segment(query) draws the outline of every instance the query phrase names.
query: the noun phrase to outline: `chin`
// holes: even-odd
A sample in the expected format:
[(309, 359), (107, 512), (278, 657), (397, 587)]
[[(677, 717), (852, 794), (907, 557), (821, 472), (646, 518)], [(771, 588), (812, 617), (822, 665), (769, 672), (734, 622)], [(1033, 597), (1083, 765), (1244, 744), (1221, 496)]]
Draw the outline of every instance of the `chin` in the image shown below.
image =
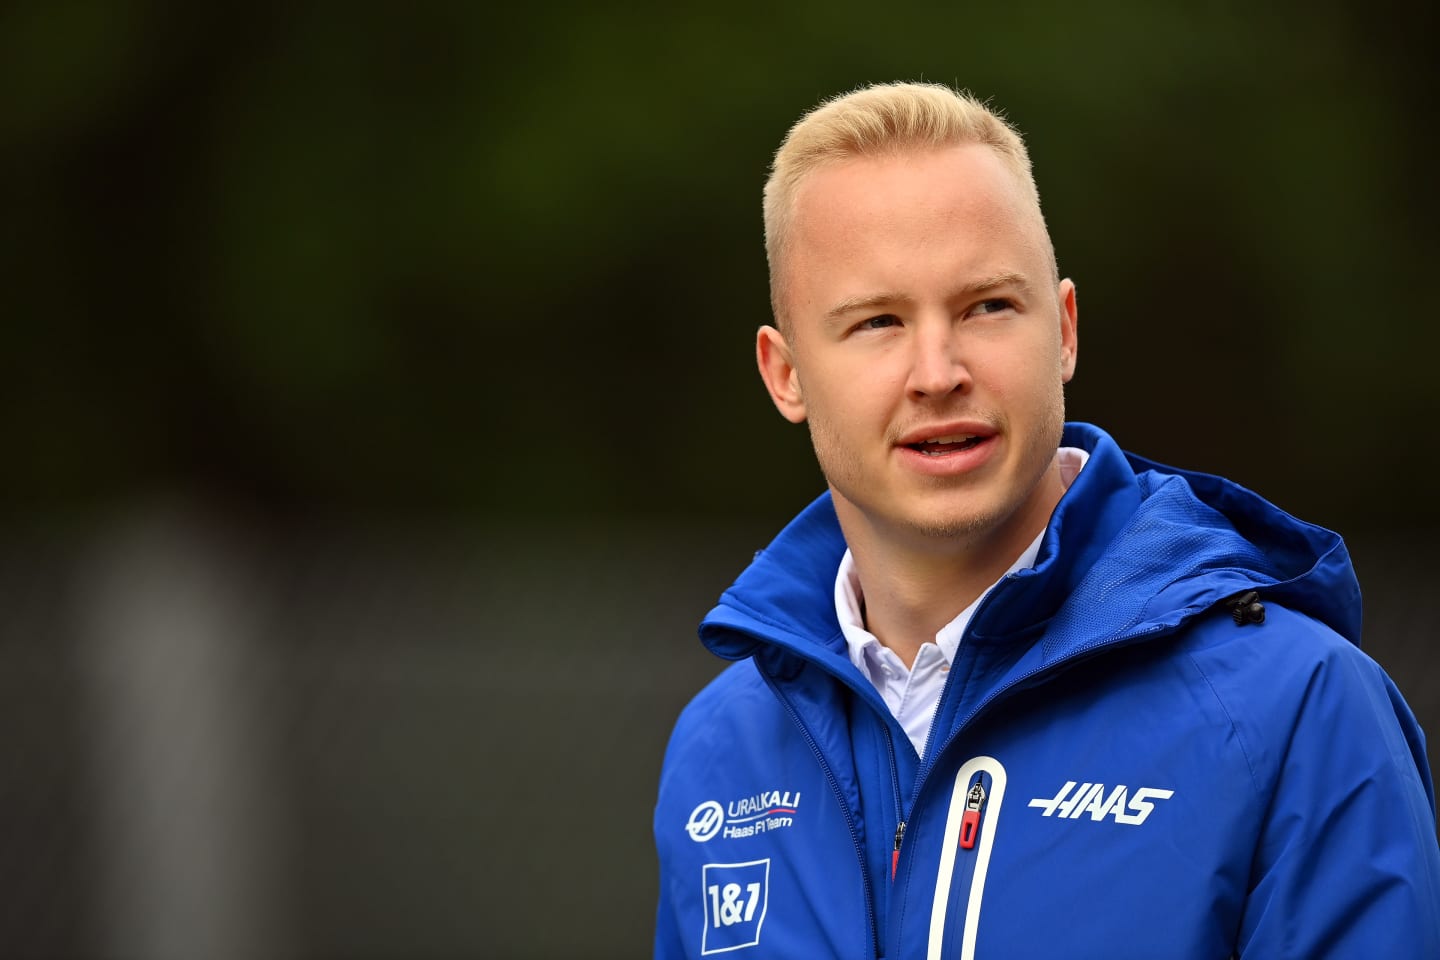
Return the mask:
[(928, 539), (939, 541), (969, 541), (982, 537), (997, 527), (996, 519), (988, 516), (968, 515), (956, 515), (948, 517), (929, 516), (911, 524), (912, 531)]

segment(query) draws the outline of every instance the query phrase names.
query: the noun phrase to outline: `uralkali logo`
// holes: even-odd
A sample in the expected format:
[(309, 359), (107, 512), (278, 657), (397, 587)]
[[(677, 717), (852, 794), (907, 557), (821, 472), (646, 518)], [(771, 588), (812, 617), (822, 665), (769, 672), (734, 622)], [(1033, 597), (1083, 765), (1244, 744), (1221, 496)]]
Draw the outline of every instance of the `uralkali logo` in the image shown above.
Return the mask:
[(1053, 798), (1036, 798), (1029, 801), (1028, 807), (1043, 809), (1045, 817), (1077, 819), (1088, 813), (1092, 821), (1100, 821), (1109, 816), (1118, 824), (1141, 825), (1153, 812), (1156, 800), (1166, 800), (1173, 796), (1174, 790), (1143, 787), (1131, 791), (1126, 785), (1118, 785), (1108, 792), (1104, 784), (1087, 782), (1077, 785), (1076, 781), (1067, 781)]
[(685, 826), (686, 833), (696, 842), (706, 842), (721, 834), (728, 839), (751, 837), (793, 826), (801, 798), (801, 792), (772, 790), (729, 801), (725, 806), (714, 800), (703, 801), (692, 812)]

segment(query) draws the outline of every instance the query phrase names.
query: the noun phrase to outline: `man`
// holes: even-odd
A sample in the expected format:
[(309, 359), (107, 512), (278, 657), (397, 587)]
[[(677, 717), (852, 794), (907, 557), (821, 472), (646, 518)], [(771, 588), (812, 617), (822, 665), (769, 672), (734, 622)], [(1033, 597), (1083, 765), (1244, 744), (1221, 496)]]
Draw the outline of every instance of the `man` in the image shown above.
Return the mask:
[(871, 87), (819, 106), (789, 131), (765, 190), (765, 224), (776, 326), (760, 328), (756, 348), (761, 377), (782, 416), (807, 425), (829, 488), (761, 553), (700, 626), (705, 645), (735, 662), (684, 710), (668, 747), (653, 827), (662, 871), (655, 956), (1118, 958), (1440, 957), (1440, 858), (1423, 736), (1392, 682), (1359, 650), (1360, 594), (1342, 541), (1222, 479), (1163, 467), (1124, 453), (1096, 427), (1063, 423), (1063, 386), (1074, 373), (1078, 346), (1075, 284), (1059, 278), (1023, 141), (983, 105), (939, 86), (903, 84)]

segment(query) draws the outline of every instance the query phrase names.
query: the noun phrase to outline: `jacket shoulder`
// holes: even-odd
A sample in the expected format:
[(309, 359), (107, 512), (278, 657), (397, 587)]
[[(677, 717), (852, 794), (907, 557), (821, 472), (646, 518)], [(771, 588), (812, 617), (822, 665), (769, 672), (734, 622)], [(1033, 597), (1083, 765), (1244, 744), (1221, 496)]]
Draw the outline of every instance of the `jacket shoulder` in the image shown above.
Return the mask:
[(1326, 749), (1340, 752), (1352, 746), (1392, 766), (1431, 793), (1422, 735), (1393, 682), (1372, 658), (1321, 621), (1276, 602), (1265, 602), (1265, 622), (1237, 625), (1222, 610), (1209, 615), (1182, 644), (1211, 692), (1230, 719), (1260, 792), (1269, 792), (1286, 764), (1311, 759), (1294, 752), (1318, 747), (1322, 741), (1309, 735), (1312, 730), (1329, 730)]
[(713, 755), (716, 749), (733, 741), (736, 723), (754, 723), (758, 714), (767, 714), (780, 711), (779, 705), (752, 660), (747, 658), (731, 665), (702, 688), (682, 710), (676, 722), (667, 745), (662, 776), (662, 786), (675, 767), (691, 755)]
[(1433, 788), (1422, 733), (1394, 683), (1373, 659), (1320, 621), (1278, 603), (1266, 603), (1265, 622), (1237, 625), (1224, 614), (1207, 618), (1184, 643), (1193, 664), (1230, 720), (1233, 733), (1248, 762), (1264, 818), (1256, 839), (1249, 896), (1240, 934), (1242, 956), (1362, 955), (1368, 953), (1390, 956), (1435, 956), (1440, 949), (1440, 850), (1436, 847)]

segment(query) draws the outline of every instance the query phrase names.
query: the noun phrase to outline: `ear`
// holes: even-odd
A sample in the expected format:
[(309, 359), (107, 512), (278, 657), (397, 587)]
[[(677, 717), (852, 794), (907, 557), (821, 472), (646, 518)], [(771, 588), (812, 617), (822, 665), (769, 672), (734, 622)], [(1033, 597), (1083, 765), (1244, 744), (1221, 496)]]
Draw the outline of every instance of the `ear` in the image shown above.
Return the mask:
[(1062, 382), (1068, 383), (1073, 377), (1076, 369), (1078, 350), (1078, 312), (1076, 296), (1076, 286), (1072, 280), (1066, 279), (1060, 283), (1058, 291), (1060, 307), (1061, 361)]
[(777, 328), (766, 325), (760, 327), (757, 335), (756, 354), (759, 371), (774, 404), (781, 415), (793, 423), (802, 423), (806, 417), (806, 410), (790, 346)]

